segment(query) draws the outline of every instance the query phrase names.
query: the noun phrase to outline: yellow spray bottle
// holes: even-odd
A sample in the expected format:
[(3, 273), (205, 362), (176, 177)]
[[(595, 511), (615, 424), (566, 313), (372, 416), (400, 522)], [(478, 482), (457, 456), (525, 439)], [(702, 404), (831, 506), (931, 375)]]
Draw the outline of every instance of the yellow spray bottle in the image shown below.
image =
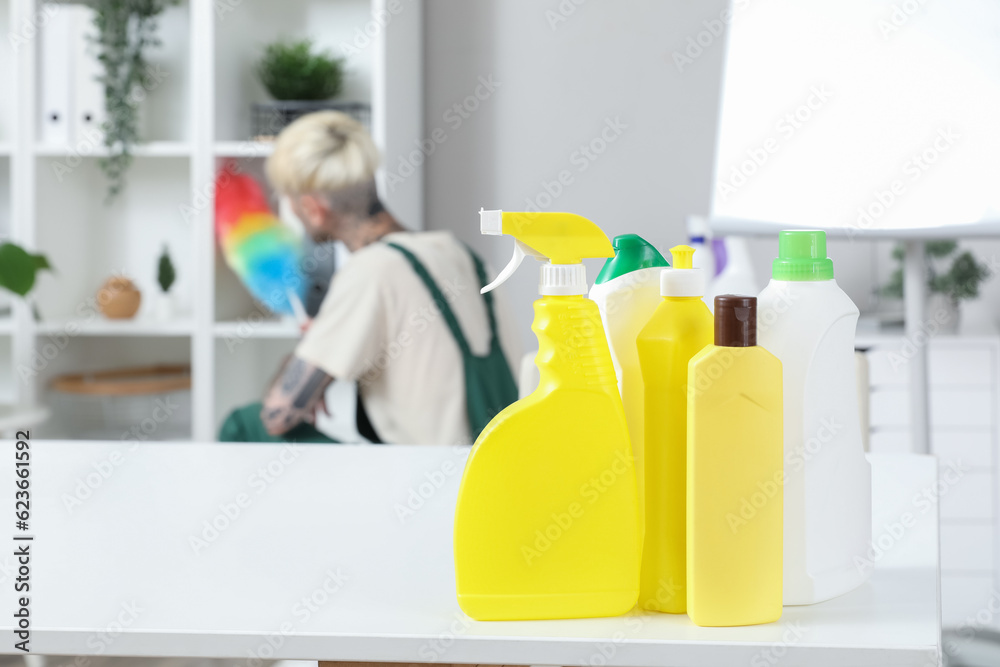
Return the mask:
[(645, 533), (642, 554), (639, 605), (645, 609), (669, 613), (684, 613), (686, 609), (686, 477), (688, 364), (690, 359), (713, 341), (713, 316), (704, 302), (705, 278), (701, 269), (692, 268), (693, 247), (681, 245), (671, 249), (674, 267), (662, 270), (660, 276), (661, 302), (636, 340), (644, 387)]
[(485, 292), (504, 282), (527, 255), (549, 261), (541, 269), (540, 294), (532, 327), (538, 339), (540, 383), (535, 392), (502, 410), (483, 430), (470, 453), (461, 484), (455, 515), (454, 548), (458, 602), (465, 613), (478, 620), (521, 620), (611, 616), (623, 614), (634, 606), (638, 597), (639, 565), (638, 495), (629, 436), (610, 353), (597, 306), (584, 296), (588, 290), (583, 258), (609, 257), (614, 253), (608, 237), (594, 223), (578, 215), (552, 212), (532, 213), (481, 211), (482, 233), (515, 237), (514, 258)]

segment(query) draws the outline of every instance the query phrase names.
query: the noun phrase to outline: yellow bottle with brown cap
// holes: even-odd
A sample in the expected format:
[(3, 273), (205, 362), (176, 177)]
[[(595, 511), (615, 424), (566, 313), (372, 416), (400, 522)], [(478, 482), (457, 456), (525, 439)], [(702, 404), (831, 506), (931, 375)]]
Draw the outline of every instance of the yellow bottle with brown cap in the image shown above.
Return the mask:
[(691, 358), (713, 340), (713, 317), (703, 300), (705, 280), (702, 270), (692, 268), (694, 248), (684, 245), (671, 248), (673, 268), (662, 269), (660, 276), (661, 301), (649, 321), (639, 334), (636, 341), (644, 386), (645, 528), (640, 579), (639, 605), (644, 609), (669, 613), (684, 613), (686, 609), (686, 476), (688, 364)]
[(756, 297), (724, 295), (715, 298), (715, 341), (692, 358), (689, 365), (687, 481), (687, 612), (694, 623), (701, 626), (732, 626), (768, 623), (779, 619), (782, 612), (783, 450), (782, 363), (765, 349), (756, 345)]

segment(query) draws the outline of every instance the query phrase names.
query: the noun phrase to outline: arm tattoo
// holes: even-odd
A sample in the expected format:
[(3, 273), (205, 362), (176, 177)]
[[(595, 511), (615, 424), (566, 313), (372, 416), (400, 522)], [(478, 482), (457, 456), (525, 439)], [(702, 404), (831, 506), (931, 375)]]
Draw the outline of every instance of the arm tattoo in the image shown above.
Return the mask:
[(293, 355), (287, 362), (265, 397), (261, 417), (263, 423), (268, 432), (274, 435), (286, 433), (299, 424), (311, 420), (316, 407), (332, 378), (320, 369)]

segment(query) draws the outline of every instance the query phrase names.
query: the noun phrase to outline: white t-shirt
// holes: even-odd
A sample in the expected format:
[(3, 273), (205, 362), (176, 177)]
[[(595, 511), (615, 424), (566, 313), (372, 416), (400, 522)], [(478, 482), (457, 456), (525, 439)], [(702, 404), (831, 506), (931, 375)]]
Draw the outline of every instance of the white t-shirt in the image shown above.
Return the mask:
[[(296, 350), (296, 355), (339, 380), (358, 381), (360, 394), (375, 431), (384, 442), (402, 444), (457, 444), (470, 442), (461, 351), (425, 285), (401, 252), (384, 244), (393, 242), (411, 251), (431, 275), (448, 302), (474, 354), (483, 356), (489, 351), (490, 333), (485, 303), (469, 250), (449, 232), (396, 232), (354, 253), (338, 271), (316, 317)], [(520, 359), (512, 319), (495, 297), (494, 304), (502, 347), (513, 374)]]

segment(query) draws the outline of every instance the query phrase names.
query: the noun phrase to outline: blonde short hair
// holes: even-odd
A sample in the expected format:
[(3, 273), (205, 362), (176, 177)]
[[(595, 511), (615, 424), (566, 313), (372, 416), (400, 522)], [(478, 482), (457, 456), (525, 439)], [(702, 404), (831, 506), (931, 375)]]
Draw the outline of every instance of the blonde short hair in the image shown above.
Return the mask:
[(284, 129), (277, 137), (272, 155), (267, 159), (266, 168), (267, 176), (273, 187), (282, 195), (318, 194), (336, 200), (338, 191), (349, 191), (359, 189), (374, 189), (374, 176), (379, 163), (378, 151), (369, 133), (360, 123), (346, 114), (334, 111), (321, 111), (302, 116)]

